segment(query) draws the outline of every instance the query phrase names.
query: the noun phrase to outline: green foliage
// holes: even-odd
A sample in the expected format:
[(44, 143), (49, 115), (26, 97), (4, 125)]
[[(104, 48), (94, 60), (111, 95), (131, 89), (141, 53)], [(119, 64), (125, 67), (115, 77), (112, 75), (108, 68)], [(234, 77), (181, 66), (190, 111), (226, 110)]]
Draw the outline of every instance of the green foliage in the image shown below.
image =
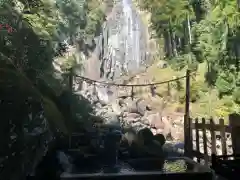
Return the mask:
[(139, 4), (141, 8), (150, 12), (152, 16), (151, 18), (152, 28), (156, 33), (158, 38), (164, 38), (165, 55), (174, 69), (180, 70), (187, 66), (193, 70), (196, 70), (199, 63), (206, 62), (207, 66), (205, 77), (207, 84), (212, 88), (216, 87), (219, 92), (220, 97), (226, 95), (234, 96), (235, 102), (238, 102), (239, 94), (238, 75), (240, 68), (239, 61), (240, 55), (238, 51), (240, 35), (240, 14), (237, 8), (237, 0), (220, 0), (216, 1), (202, 0), (191, 0), (193, 1), (182, 0), (178, 1), (174, 0), (140, 0)]
[(229, 73), (223, 72), (218, 76), (216, 83), (216, 87), (218, 88), (220, 96), (227, 94), (232, 94), (233, 90), (234, 92), (235, 84), (235, 79), (234, 75), (230, 72)]
[(231, 97), (227, 96), (224, 96), (223, 99), (223, 103), (227, 108), (231, 108), (235, 105), (234, 104)]
[(174, 88), (179, 92), (183, 90), (183, 82), (182, 84), (181, 80), (177, 80), (173, 82), (172, 81), (171, 86)]
[(71, 56), (70, 56), (65, 59), (64, 60), (61, 67), (62, 71), (67, 72), (68, 72), (69, 69), (73, 67), (77, 64), (76, 59), (74, 55), (73, 55)]
[[(199, 100), (200, 96), (199, 87), (200, 89), (200, 83), (199, 83), (195, 81), (193, 82), (192, 83), (190, 87), (190, 101), (194, 103), (195, 102), (198, 100)], [(179, 95), (179, 100), (181, 103), (185, 103), (186, 98), (185, 91), (186, 90), (182, 91), (181, 91)]]
[(240, 104), (240, 87), (237, 87), (234, 92), (233, 95), (234, 101), (238, 104)]
[[(0, 23), (5, 26), (7, 24), (13, 28), (13, 32), (9, 32), (5, 29), (1, 28), (0, 39), (0, 74), (1, 78), (0, 85), (0, 91), (1, 123), (0, 128), (1, 136), (0, 141), (1, 145), (0, 154), (6, 156), (11, 157), (16, 163), (4, 164), (5, 170), (9, 169), (15, 173), (2, 173), (0, 178), (11, 179), (21, 178), (22, 170), (33, 166), (33, 162), (29, 162), (29, 160), (34, 161), (35, 156), (42, 156), (45, 150), (42, 145), (51, 140), (51, 136), (57, 136), (59, 132), (69, 135), (68, 134), (77, 129), (88, 129), (92, 127), (92, 109), (88, 101), (73, 94), (68, 87), (68, 82), (64, 76), (53, 68), (53, 61), (59, 53), (60, 44), (64, 41), (71, 41), (68, 43), (74, 46), (80, 42), (84, 44), (86, 39), (93, 38), (104, 19), (104, 14), (101, 7), (102, 1), (70, 0), (57, 1), (45, 0), (2, 0), (0, 3)], [(76, 63), (75, 56), (70, 56), (64, 63), (67, 70), (73, 66), (76, 70), (80, 65)], [(45, 134), (31, 135), (40, 129), (47, 131), (48, 137), (45, 137)], [(17, 137), (12, 140), (12, 135)], [(31, 150), (31, 156), (27, 155)], [(90, 2), (94, 5), (90, 7)]]
[(172, 172), (174, 173), (179, 172), (186, 172), (187, 170), (187, 166), (185, 161), (183, 160), (177, 160), (175, 161), (167, 161), (164, 163), (163, 170), (165, 172), (169, 172), (167, 173)]
[[(56, 2), (49, 0), (37, 0), (33, 1), (27, 0), (15, 0), (11, 2), (9, 1), (1, 1), (1, 4), (0, 8), (2, 24), (7, 24), (15, 29), (13, 32), (1, 31), (0, 38), (0, 46), (2, 47), (0, 51), (2, 68), (6, 67), (6, 64), (10, 64), (14, 70), (14, 73), (20, 73), (26, 77), (17, 81), (24, 81), (27, 87), (31, 89), (27, 92), (31, 94), (32, 86), (34, 86), (35, 92), (39, 92), (33, 97), (40, 98), (44, 108), (48, 115), (49, 119), (59, 120), (59, 124), (65, 124), (60, 121), (65, 121), (66, 115), (62, 115), (58, 113), (59, 107), (57, 100), (62, 91), (63, 88), (66, 88), (67, 83), (61, 75), (57, 79), (52, 64), (55, 53), (55, 45), (65, 40), (70, 39), (71, 43), (76, 43), (79, 38), (84, 41), (89, 38), (93, 38), (104, 20), (103, 5), (102, 1), (70, 0), (56, 1)], [(79, 67), (77, 63), (74, 55), (66, 59), (63, 64), (66, 71), (73, 66)], [(66, 128), (60, 125), (62, 130), (66, 133)], [(4, 78), (8, 79), (13, 75), (8, 75)], [(49, 115), (50, 112), (56, 115)]]

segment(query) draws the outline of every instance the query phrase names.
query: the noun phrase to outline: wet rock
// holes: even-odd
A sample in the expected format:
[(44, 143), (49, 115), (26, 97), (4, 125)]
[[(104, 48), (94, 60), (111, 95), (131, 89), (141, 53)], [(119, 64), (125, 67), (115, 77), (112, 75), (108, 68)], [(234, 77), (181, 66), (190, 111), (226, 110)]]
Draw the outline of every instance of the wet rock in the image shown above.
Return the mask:
[(139, 114), (135, 113), (127, 113), (127, 115), (126, 113), (127, 117), (131, 118), (138, 119), (141, 117)]
[(146, 110), (149, 111), (151, 111), (153, 109), (148, 103), (146, 106)]
[(147, 111), (146, 111), (143, 117), (144, 118), (148, 119), (148, 115), (149, 116), (153, 114), (157, 114), (155, 112)]
[(157, 134), (162, 134), (163, 133), (163, 129), (157, 129)]
[(158, 113), (156, 114), (150, 114), (147, 118), (151, 126), (156, 128), (157, 129), (164, 129), (165, 126), (161, 119), (160, 115)]
[(120, 98), (125, 99), (131, 95), (126, 91), (124, 90), (119, 90), (121, 91), (118, 91), (117, 97)]
[(148, 107), (145, 101), (140, 99), (136, 101), (136, 104), (137, 112), (143, 116), (144, 116), (145, 112), (147, 111), (147, 107)]
[(138, 121), (139, 122), (133, 122), (132, 125), (133, 129), (137, 131), (139, 131), (141, 129), (146, 128), (146, 125), (145, 125)]
[(161, 60), (161, 61), (158, 62), (157, 65), (158, 68), (163, 69), (168, 67), (168, 65), (166, 61)]
[(144, 125), (149, 126), (150, 124), (148, 119), (146, 118), (141, 118), (141, 121)]
[(144, 144), (147, 144), (151, 142), (154, 138), (152, 137), (154, 137), (153, 134), (149, 128), (143, 128), (145, 129), (141, 129), (138, 133), (138, 137), (144, 141)]
[(155, 140), (159, 142), (162, 147), (165, 143), (166, 141), (166, 140), (163, 134), (156, 134), (154, 137)]
[(123, 107), (125, 105), (124, 100), (125, 99), (119, 98), (118, 99), (119, 106)]
[(177, 117), (173, 120), (173, 124), (179, 126), (183, 126), (184, 124), (184, 118), (182, 117)]
[(128, 112), (128, 108), (125, 104), (121, 106), (121, 111), (124, 112)]
[(171, 130), (170, 128), (172, 138), (176, 141), (184, 141), (184, 133), (182, 132), (184, 132), (183, 128), (175, 127), (171, 127)]
[(127, 111), (131, 113), (138, 113), (138, 111), (136, 101), (134, 101), (129, 98), (125, 101), (127, 107)]
[(151, 129), (151, 133), (152, 131), (153, 135), (156, 135), (157, 134), (157, 130), (152, 128)]
[(110, 103), (111, 103), (112, 100), (116, 98), (114, 92), (113, 94), (113, 90), (107, 87), (104, 87), (96, 86), (95, 91), (94, 89), (96, 96), (97, 94), (98, 100), (102, 105), (106, 105)]
[(120, 121), (118, 117), (115, 113), (111, 112), (109, 112), (105, 118), (105, 124), (117, 129), (120, 129), (121, 128)]
[(102, 104), (99, 102), (95, 104), (95, 108), (99, 109), (102, 108)]
[(124, 122), (125, 121), (129, 123), (133, 123), (141, 121), (140, 120), (140, 118), (137, 118), (128, 117), (124, 118)]
[(126, 144), (130, 145), (135, 141), (137, 141), (137, 133), (135, 131), (131, 130), (126, 130), (128, 131), (124, 133), (122, 137), (122, 142), (124, 143), (128, 143)]
[(123, 113), (123, 112), (119, 104), (118, 100), (117, 100), (113, 102), (112, 105), (112, 109), (115, 114), (119, 116)]

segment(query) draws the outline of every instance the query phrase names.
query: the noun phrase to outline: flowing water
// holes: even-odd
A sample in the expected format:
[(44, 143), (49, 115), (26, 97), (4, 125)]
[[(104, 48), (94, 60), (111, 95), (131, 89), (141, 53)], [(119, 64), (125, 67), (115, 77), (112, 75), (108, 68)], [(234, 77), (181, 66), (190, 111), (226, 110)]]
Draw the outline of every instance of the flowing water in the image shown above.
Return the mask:
[[(92, 79), (106, 81), (111, 81), (120, 80), (122, 76), (130, 76), (137, 73), (142, 71), (150, 62), (148, 57), (147, 40), (147, 30), (142, 21), (136, 9), (131, 0), (118, 0), (113, 8), (111, 13), (107, 16), (107, 20), (102, 26), (102, 33), (96, 40), (96, 48), (94, 52), (94, 58), (90, 58), (87, 63), (87, 67), (85, 71), (84, 76), (88, 77)], [(96, 86), (97, 93), (100, 100), (107, 103), (115, 99), (117, 89), (113, 86), (109, 88), (101, 86)], [(89, 89), (89, 84), (84, 84), (83, 89)]]
[(102, 33), (97, 40), (97, 52), (100, 62), (100, 71), (99, 78), (111, 80), (118, 78), (122, 75), (132, 74), (137, 72), (148, 63), (147, 55), (147, 51), (146, 28), (143, 24), (141, 19), (134, 6), (131, 0), (120, 0), (122, 1), (117, 1), (112, 11), (108, 16), (107, 21), (103, 24)]

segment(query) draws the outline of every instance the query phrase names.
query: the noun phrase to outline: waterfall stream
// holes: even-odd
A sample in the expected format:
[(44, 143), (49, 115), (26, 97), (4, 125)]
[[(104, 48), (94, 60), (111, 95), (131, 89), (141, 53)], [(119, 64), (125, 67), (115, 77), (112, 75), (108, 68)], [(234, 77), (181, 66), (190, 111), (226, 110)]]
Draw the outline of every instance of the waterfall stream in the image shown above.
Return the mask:
[[(111, 13), (107, 15), (107, 19), (102, 26), (102, 32), (100, 36), (96, 38), (96, 48), (94, 52), (95, 58), (88, 59), (87, 66), (87, 70), (83, 75), (92, 79), (106, 81), (114, 81), (121, 78), (121, 76), (126, 76), (135, 74), (143, 70), (149, 63), (147, 45), (147, 29), (143, 24), (140, 16), (131, 0), (118, 0), (113, 8)], [(110, 87), (110, 91), (105, 87), (97, 87), (97, 91), (100, 101), (109, 101), (105, 103), (107, 103), (115, 98), (114, 92), (116, 92), (116, 87)], [(89, 89), (89, 85), (86, 84), (83, 89)], [(111, 92), (109, 96), (109, 92)]]
[[(115, 5), (110, 15), (108, 15), (107, 20), (102, 27), (102, 34), (98, 37), (96, 41), (97, 47), (95, 52), (99, 58), (100, 63), (99, 68), (101, 72), (97, 78), (101, 78), (107, 80), (114, 80), (118, 78), (122, 75), (127, 75), (130, 73), (134, 73), (138, 72), (141, 66), (148, 64), (148, 61), (146, 57), (147, 51), (146, 29), (143, 25), (142, 21), (133, 4), (131, 0), (119, 0)], [(96, 66), (97, 63), (91, 64)]]

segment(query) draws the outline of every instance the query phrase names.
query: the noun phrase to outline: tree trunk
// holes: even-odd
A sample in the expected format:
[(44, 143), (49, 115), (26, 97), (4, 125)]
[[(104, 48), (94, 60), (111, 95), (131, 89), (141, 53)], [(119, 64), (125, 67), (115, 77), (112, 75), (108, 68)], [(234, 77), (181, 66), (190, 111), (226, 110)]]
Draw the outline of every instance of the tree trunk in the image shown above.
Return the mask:
[(169, 31), (165, 29), (164, 32), (164, 46), (166, 57), (171, 57), (172, 55), (172, 50), (171, 52), (172, 49), (171, 44), (171, 40)]

